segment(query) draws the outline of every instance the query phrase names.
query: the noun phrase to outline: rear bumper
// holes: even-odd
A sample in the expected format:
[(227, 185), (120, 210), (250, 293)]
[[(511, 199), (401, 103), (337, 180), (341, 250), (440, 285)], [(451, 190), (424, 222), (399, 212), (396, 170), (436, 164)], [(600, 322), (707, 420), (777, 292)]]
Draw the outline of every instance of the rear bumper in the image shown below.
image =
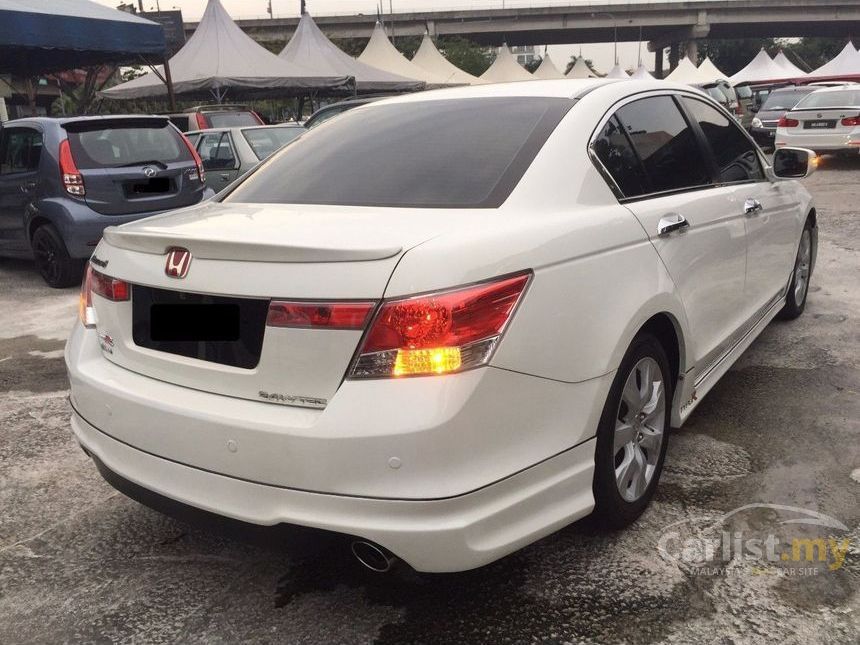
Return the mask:
[(348, 534), (381, 544), (418, 571), (445, 572), (472, 569), (496, 560), (590, 513), (594, 505), (591, 487), (593, 476), (595, 439), (590, 440), (522, 472), (471, 493), (446, 499), (424, 501), (363, 498), (306, 492), (245, 481), (191, 467), (140, 451), (103, 433), (74, 412), (71, 426), (78, 441), (96, 460), (107, 480), (125, 493), (123, 481), (182, 504), (244, 522), (260, 525), (292, 524)]
[(860, 148), (860, 136), (846, 133), (838, 134), (831, 134), (816, 131), (810, 132), (788, 132), (782, 129), (778, 129), (775, 139), (775, 145), (780, 148), (785, 146), (806, 148), (818, 152), (835, 152), (850, 151), (857, 152)]

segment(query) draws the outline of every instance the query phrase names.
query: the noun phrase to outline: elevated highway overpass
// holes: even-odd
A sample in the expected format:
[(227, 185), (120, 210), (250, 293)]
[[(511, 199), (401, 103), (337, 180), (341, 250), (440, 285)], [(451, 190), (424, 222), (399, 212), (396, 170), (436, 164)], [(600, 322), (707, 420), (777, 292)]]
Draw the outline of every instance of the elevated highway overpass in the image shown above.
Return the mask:
[[(649, 41), (649, 49), (656, 52), (656, 68), (662, 69), (662, 49), (681, 42), (688, 43), (689, 53), (694, 53), (697, 39), (707, 38), (781, 37), (822, 36), (847, 38), (860, 35), (860, 0), (694, 0), (675, 2), (657, 0), (622, 4), (607, 2), (483, 9), (471, 9), (396, 13), (385, 18), (399, 36), (422, 35), (426, 31), (433, 35), (458, 35), (489, 45), (525, 45), (612, 42), (615, 30), (619, 41), (632, 41), (641, 39)], [(332, 38), (368, 38), (377, 18), (372, 14), (313, 16), (323, 31)], [(284, 42), (291, 36), (298, 22), (298, 17), (285, 18), (236, 20), (239, 26), (257, 40)], [(192, 33), (197, 23), (185, 23), (186, 33)]]

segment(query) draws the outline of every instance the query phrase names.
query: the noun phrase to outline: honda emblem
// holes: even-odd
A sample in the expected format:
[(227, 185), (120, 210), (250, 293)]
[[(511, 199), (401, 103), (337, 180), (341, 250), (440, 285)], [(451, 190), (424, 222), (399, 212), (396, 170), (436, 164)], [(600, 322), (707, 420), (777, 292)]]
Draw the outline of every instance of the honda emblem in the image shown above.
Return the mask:
[(187, 249), (175, 247), (168, 249), (165, 271), (166, 275), (173, 278), (182, 279), (187, 275), (191, 261), (191, 254)]

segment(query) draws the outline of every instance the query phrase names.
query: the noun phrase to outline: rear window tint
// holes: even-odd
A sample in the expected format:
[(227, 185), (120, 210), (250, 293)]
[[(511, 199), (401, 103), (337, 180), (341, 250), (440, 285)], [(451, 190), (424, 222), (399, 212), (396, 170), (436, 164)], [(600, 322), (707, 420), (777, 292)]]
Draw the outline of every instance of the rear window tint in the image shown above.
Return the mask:
[(852, 107), (860, 107), (860, 90), (841, 90), (837, 91), (813, 92), (805, 97), (797, 104), (796, 108), (829, 108)]
[(260, 121), (250, 112), (212, 112), (204, 114), (210, 128), (220, 128), (239, 127), (260, 125)]
[(243, 136), (251, 148), (258, 159), (262, 160), (278, 150), (286, 144), (295, 139), (306, 131), (303, 127), (269, 127), (242, 130)]
[(349, 111), (321, 128), (313, 129), (280, 151), (225, 198), (225, 202), (318, 204), (403, 207), (495, 208), (510, 194), (558, 122), (571, 107), (573, 100), (547, 97), (494, 97), (420, 101), (369, 106)]
[(762, 111), (766, 111), (789, 110), (795, 106), (799, 100), (810, 93), (810, 90), (789, 90), (787, 91), (774, 91), (770, 93), (761, 108)]
[(182, 161), (190, 161), (192, 157), (180, 134), (165, 121), (157, 124), (147, 123), (129, 123), (119, 122), (108, 125), (98, 122), (86, 122), (67, 126), (71, 150), (77, 166), (82, 169), (109, 168), (138, 165), (146, 163), (159, 162), (166, 164)]

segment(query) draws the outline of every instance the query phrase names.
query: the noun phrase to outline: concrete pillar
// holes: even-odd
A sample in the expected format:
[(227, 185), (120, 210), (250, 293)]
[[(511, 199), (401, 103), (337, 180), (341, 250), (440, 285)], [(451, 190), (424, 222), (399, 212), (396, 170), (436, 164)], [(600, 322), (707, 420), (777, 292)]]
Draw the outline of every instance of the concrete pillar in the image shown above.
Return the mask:
[(678, 65), (679, 59), (679, 43), (675, 42), (670, 45), (669, 52), (669, 72), (673, 71)]
[(698, 64), (698, 44), (696, 40), (690, 39), (686, 44), (686, 55), (694, 64)]
[(663, 67), (664, 63), (663, 48), (661, 47), (654, 52), (655, 57), (654, 72), (655, 78), (663, 78)]

